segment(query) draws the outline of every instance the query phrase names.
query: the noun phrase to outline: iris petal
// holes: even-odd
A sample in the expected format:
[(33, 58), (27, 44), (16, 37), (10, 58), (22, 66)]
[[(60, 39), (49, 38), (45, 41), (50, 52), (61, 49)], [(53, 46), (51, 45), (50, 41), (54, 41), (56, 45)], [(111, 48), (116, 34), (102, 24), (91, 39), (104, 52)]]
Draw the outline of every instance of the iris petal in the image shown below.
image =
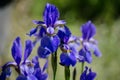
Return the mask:
[(80, 62), (84, 62), (85, 60), (85, 52), (82, 48), (79, 52), (79, 60)]
[(21, 61), (22, 55), (22, 46), (21, 42), (20, 37), (17, 37), (14, 41), (12, 47), (11, 52), (12, 50), (12, 56), (17, 64), (19, 65)]
[(94, 55), (98, 57), (101, 57), (102, 55), (97, 45), (95, 44), (89, 43), (88, 47), (87, 45), (88, 48), (93, 50), (94, 51)]
[(57, 7), (54, 6), (54, 5), (47, 3), (45, 7), (44, 13), (43, 14), (43, 18), (45, 22), (45, 25), (46, 23), (47, 27), (52, 26), (54, 26), (55, 22), (58, 20), (59, 16), (59, 12), (57, 8)]
[(92, 57), (91, 52), (83, 49), (82, 48), (79, 52), (79, 56), (80, 62), (84, 62), (85, 61), (89, 63), (93, 62), (92, 61)]
[(92, 61), (92, 56), (89, 50), (88, 52), (87, 50), (85, 58), (88, 63), (91, 63)]
[(71, 65), (74, 66), (75, 66), (75, 65), (77, 61), (76, 62), (76, 58), (73, 52), (72, 54), (71, 52), (70, 57)]
[(85, 69), (83, 73), (81, 74), (80, 79), (81, 80), (86, 80), (88, 67), (85, 67)]
[(2, 71), (0, 75), (0, 80), (6, 80), (6, 78), (10, 76), (12, 71), (10, 67), (8, 67), (3, 70)]
[(83, 24), (81, 28), (82, 34), (82, 36), (84, 40), (87, 39), (88, 40), (95, 35), (96, 31), (95, 25), (90, 21), (86, 22), (88, 23)]
[(32, 22), (37, 25), (41, 24), (45, 24), (44, 23), (43, 21), (33, 20)]
[(95, 56), (99, 57), (103, 56), (102, 55), (100, 51), (96, 45), (94, 52)]
[(47, 60), (43, 68), (42, 72), (43, 72), (47, 69), (48, 65), (48, 60)]
[(70, 63), (69, 58), (67, 54), (68, 53), (62, 53), (60, 56), (60, 64), (64, 66), (70, 66)]
[(52, 52), (54, 52), (53, 46), (51, 40), (52, 39), (48, 36), (46, 36), (42, 38), (41, 41), (41, 47), (46, 48), (47, 48)]
[(58, 32), (57, 34), (60, 39), (63, 43), (67, 43), (69, 39), (70, 35), (71, 37), (71, 32), (67, 26), (62, 27), (64, 28), (60, 28), (59, 27)]
[(30, 40), (28, 40), (24, 43), (27, 43), (25, 45), (24, 58), (24, 63), (26, 60), (29, 56), (32, 51), (33, 47), (32, 41)]
[(91, 71), (91, 69), (89, 69), (89, 73), (87, 75), (87, 80), (94, 80), (97, 74), (96, 73)]
[(31, 36), (35, 34), (37, 31), (38, 27), (34, 28), (33, 28), (29, 31), (31, 32), (27, 34), (27, 35)]
[(47, 58), (48, 56), (51, 52), (49, 50), (42, 48), (44, 47), (39, 47), (38, 50), (38, 56), (42, 58)]
[(50, 37), (48, 36), (46, 36), (42, 38), (41, 41), (41, 47), (45, 48), (51, 52), (52, 52), (52, 53), (56, 51), (60, 43), (59, 37), (58, 36), (54, 36)]
[(27, 80), (39, 80), (33, 75), (28, 75), (27, 78)]
[(38, 80), (47, 80), (48, 74), (44, 73), (41, 72), (39, 68), (37, 70), (36, 68), (35, 75), (36, 76)]
[(80, 79), (81, 80), (94, 80), (96, 76), (96, 73), (94, 72), (91, 71), (93, 70), (89, 69), (89, 74), (88, 72), (88, 68), (87, 65), (83, 73), (81, 74)]
[(69, 56), (67, 53), (62, 53), (60, 56), (60, 64), (64, 66), (70, 66), (70, 65), (74, 66), (76, 63), (76, 59), (75, 57), (71, 52)]
[(34, 65), (35, 70), (36, 68), (40, 68), (38, 58), (38, 56), (34, 56), (36, 57), (33, 57), (32, 62)]
[(18, 80), (28, 80), (26, 76), (20, 75), (15, 79)]
[(55, 26), (64, 25), (67, 23), (63, 20), (59, 20), (55, 22)]
[(41, 38), (45, 36), (46, 32), (45, 28), (44, 27), (40, 27), (39, 34), (38, 32), (38, 37)]

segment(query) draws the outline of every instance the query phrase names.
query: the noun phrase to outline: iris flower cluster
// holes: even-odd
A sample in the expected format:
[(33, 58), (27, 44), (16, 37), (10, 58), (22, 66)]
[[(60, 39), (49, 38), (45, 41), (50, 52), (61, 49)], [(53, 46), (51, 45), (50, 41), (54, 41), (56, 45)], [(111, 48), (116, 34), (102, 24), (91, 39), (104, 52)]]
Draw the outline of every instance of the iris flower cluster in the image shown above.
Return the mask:
[[(90, 21), (87, 22), (81, 26), (80, 31), (82, 32), (82, 36), (77, 36), (73, 35), (69, 28), (67, 26), (65, 21), (63, 20), (59, 20), (60, 15), (57, 7), (51, 4), (47, 3), (44, 10), (43, 15), (43, 21), (35, 20), (33, 20), (33, 22), (36, 26), (36, 27), (31, 29), (29, 33), (27, 33), (28, 36), (36, 38), (32, 41), (33, 40), (26, 40), (25, 43), (24, 55), (22, 59), (22, 45), (20, 37), (17, 37), (13, 42), (13, 44), (11, 50), (12, 56), (14, 60), (15, 61), (9, 62), (8, 61), (5, 65), (1, 66), (0, 80), (5, 80), (11, 76), (12, 71), (11, 67), (13, 67), (19, 75), (16, 78), (16, 80), (47, 80), (49, 75), (46, 71), (47, 67), (48, 69), (49, 57), (52, 56), (51, 59), (51, 60), (53, 72), (53, 80), (56, 80), (57, 64), (57, 59), (60, 59), (60, 60), (59, 64), (65, 68), (65, 80), (70, 80), (70, 67), (72, 67), (76, 70), (75, 67), (77, 63), (79, 63), (83, 64), (81, 68), (83, 69), (79, 80), (94, 80), (96, 76), (96, 73), (94, 72), (86, 66), (84, 71), (84, 64), (82, 63), (92, 63), (92, 52), (95, 56), (100, 57), (101, 57), (101, 53), (97, 45), (98, 45), (97, 41), (93, 38), (95, 36), (96, 32), (96, 28), (94, 24)], [(36, 45), (37, 44), (39, 44), (39, 46), (37, 50), (37, 55), (32, 58), (31, 60), (27, 58), (30, 56), (33, 49)], [(46, 61), (45, 65), (41, 68), (39, 60), (39, 58), (45, 59)], [(60, 49), (61, 50), (60, 57), (58, 58), (58, 49)], [(75, 80), (76, 72), (75, 70), (74, 72), (73, 75), (73, 80)], [(88, 72), (89, 69), (89, 74)]]

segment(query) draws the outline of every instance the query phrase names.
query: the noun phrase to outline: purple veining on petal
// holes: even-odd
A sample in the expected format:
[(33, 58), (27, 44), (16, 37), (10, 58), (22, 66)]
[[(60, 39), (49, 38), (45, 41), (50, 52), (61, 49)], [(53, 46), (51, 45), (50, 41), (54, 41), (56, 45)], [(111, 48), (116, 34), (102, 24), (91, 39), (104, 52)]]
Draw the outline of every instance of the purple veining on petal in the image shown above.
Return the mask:
[(59, 16), (59, 12), (57, 8), (57, 7), (54, 6), (54, 5), (47, 3), (45, 7), (44, 14), (43, 12), (43, 17), (44, 21), (47, 26), (47, 27), (52, 26), (52, 28), (57, 20), (58, 20)]

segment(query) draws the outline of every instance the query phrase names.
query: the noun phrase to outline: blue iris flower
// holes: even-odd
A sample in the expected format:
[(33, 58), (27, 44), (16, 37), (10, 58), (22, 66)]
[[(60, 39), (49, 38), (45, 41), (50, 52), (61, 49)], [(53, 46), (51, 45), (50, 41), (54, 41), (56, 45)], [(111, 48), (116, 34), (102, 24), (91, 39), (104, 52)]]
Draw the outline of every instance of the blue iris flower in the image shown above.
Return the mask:
[(63, 44), (61, 44), (61, 48), (62, 52), (60, 56), (60, 64), (64, 66), (71, 66), (69, 65), (74, 66), (75, 66), (75, 65), (77, 62), (77, 56), (78, 50), (77, 49), (79, 45), (76, 40), (77, 40), (77, 37), (73, 36), (70, 36), (68, 40), (65, 41), (68, 41)]
[[(58, 26), (66, 24), (65, 23), (65, 21), (63, 20), (58, 20), (59, 16), (59, 12), (57, 7), (51, 4), (47, 3), (44, 10), (43, 15), (43, 21), (32, 20), (34, 21), (32, 22), (38, 26), (36, 28), (32, 28), (30, 31), (29, 36), (33, 36), (31, 35), (38, 36), (36, 37), (37, 39), (41, 38), (46, 34), (50, 35), (54, 35), (55, 34), (55, 30)], [(37, 34), (38, 29), (39, 31)]]
[[(20, 37), (17, 37), (13, 42), (12, 49), (11, 47), (12, 56), (15, 61), (16, 62), (9, 62), (5, 64), (5, 65), (1, 67), (2, 69), (2, 73), (0, 75), (0, 79), (3, 80), (7, 80), (5, 79), (11, 75), (11, 67), (14, 67), (15, 69), (19, 74), (17, 78), (15, 79), (18, 80), (46, 80), (47, 78), (47, 73), (46, 75), (45, 71), (48, 65), (48, 60), (44, 66), (42, 72), (41, 69), (38, 63), (39, 63), (38, 61), (38, 57), (33, 58), (33, 59), (32, 61), (28, 60), (28, 56), (29, 57), (31, 53), (33, 48), (33, 44), (32, 41), (28, 40), (26, 40), (25, 44), (24, 57), (22, 61), (22, 45)], [(41, 77), (38, 77), (38, 73), (40, 76)]]
[(85, 69), (83, 73), (81, 74), (80, 79), (81, 80), (94, 80), (97, 74), (94, 72), (93, 73), (91, 69), (90, 68), (88, 73), (88, 67), (85, 67)]
[(18, 76), (16, 80), (21, 80), (19, 79), (27, 80), (25, 79), (29, 80), (31, 79), (27, 79), (32, 76), (32, 79), (36, 80), (38, 79), (35, 79), (35, 76), (34, 78), (32, 74), (34, 70), (32, 67), (32, 66), (31, 62), (27, 59), (30, 55), (32, 51), (33, 47), (32, 41), (28, 40), (27, 39), (25, 43), (24, 58), (22, 62), (22, 45), (20, 37), (18, 37), (14, 40), (11, 50), (13, 59), (14, 59), (16, 63), (16, 67), (18, 67), (16, 69), (20, 75)]
[[(13, 59), (14, 59), (18, 66), (20, 65), (22, 58), (22, 45), (20, 37), (18, 37), (14, 40), (11, 50)], [(24, 55), (24, 59), (22, 63), (25, 63), (27, 59), (30, 55), (32, 51), (33, 47), (32, 41), (30, 40), (26, 40), (25, 45)]]
[(5, 74), (0, 76), (4, 77), (6, 74), (6, 76), (10, 75), (10, 69), (11, 71), (10, 67), (14, 67), (19, 74), (22, 72), (21, 69), (21, 65), (25, 65), (30, 61), (27, 61), (27, 59), (31, 53), (31, 52), (33, 48), (33, 46), (32, 41), (28, 40), (26, 40), (25, 45), (24, 58), (23, 62), (22, 59), (22, 46), (20, 37), (17, 37), (13, 42), (12, 49), (11, 47), (12, 56), (15, 61), (16, 62), (9, 62), (5, 64), (2, 68), (3, 73), (2, 71), (3, 74)]
[(34, 63), (34, 67), (35, 71), (34, 69), (34, 74), (38, 80), (47, 80), (48, 74), (44, 71), (47, 69), (48, 65), (48, 59), (46, 62), (43, 67), (44, 68), (41, 68), (39, 63), (38, 58), (36, 55), (32, 60), (33, 65)]
[(92, 61), (92, 57), (91, 53), (93, 50), (94, 55), (98, 57), (101, 57), (101, 53), (97, 45), (97, 41), (94, 39), (93, 38), (96, 33), (96, 29), (94, 24), (90, 21), (88, 21), (88, 22), (82, 25), (81, 29), (82, 33), (82, 37), (80, 39), (82, 46), (81, 50), (79, 52), (79, 61), (84, 62), (85, 61), (89, 63), (93, 62)]
[[(37, 27), (32, 29), (31, 30), (29, 34), (30, 36), (34, 35), (36, 38), (37, 39), (33, 42), (34, 44), (35, 45), (38, 40), (42, 40), (40, 41), (40, 45), (38, 49), (38, 53), (39, 57), (43, 58), (47, 58), (49, 55), (50, 54), (55, 52), (60, 44), (60, 40), (58, 36), (55, 31), (57, 28), (58, 27), (65, 24), (65, 21), (63, 20), (58, 20), (59, 18), (59, 12), (57, 7), (51, 4), (47, 3), (44, 10), (43, 15), (43, 21), (41, 21), (33, 20), (33, 23), (37, 24)], [(37, 34), (38, 29), (39, 31)]]
[[(26, 72), (26, 76), (25, 73), (23, 76), (23, 74), (18, 76), (16, 80), (23, 80), (21, 79), (26, 80), (47, 80), (48, 74), (44, 71), (47, 69), (48, 65), (48, 61), (46, 61), (45, 66), (44, 64), (43, 69), (40, 67), (38, 59), (39, 59), (38, 56), (34, 56), (36, 57), (33, 57), (32, 61), (32, 65), (31, 67), (29, 63), (28, 65), (30, 66), (23, 65), (22, 67), (22, 71)], [(23, 66), (24, 66), (24, 67), (23, 68)]]

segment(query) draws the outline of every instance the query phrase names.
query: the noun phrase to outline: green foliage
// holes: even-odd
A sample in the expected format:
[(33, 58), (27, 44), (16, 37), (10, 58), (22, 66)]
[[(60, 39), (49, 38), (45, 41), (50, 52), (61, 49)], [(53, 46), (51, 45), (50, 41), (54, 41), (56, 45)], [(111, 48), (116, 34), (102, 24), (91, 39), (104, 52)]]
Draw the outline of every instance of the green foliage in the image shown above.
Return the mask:
[[(45, 1), (41, 0), (34, 0), (30, 10), (31, 15), (41, 18), (40, 17), (39, 15), (42, 14), (43, 8), (44, 10), (44, 5), (48, 2), (54, 4), (59, 8), (61, 16), (62, 19), (67, 18), (76, 19), (80, 21), (81, 20), (85, 21), (88, 20), (96, 20), (96, 19), (103, 22), (103, 21), (109, 23), (115, 19), (117, 19), (120, 15), (119, 16), (120, 10), (120, 1), (118, 0), (110, 1), (112, 0), (73, 0), (75, 1), (71, 0), (43, 0)], [(72, 17), (70, 16), (74, 16), (74, 18)]]

